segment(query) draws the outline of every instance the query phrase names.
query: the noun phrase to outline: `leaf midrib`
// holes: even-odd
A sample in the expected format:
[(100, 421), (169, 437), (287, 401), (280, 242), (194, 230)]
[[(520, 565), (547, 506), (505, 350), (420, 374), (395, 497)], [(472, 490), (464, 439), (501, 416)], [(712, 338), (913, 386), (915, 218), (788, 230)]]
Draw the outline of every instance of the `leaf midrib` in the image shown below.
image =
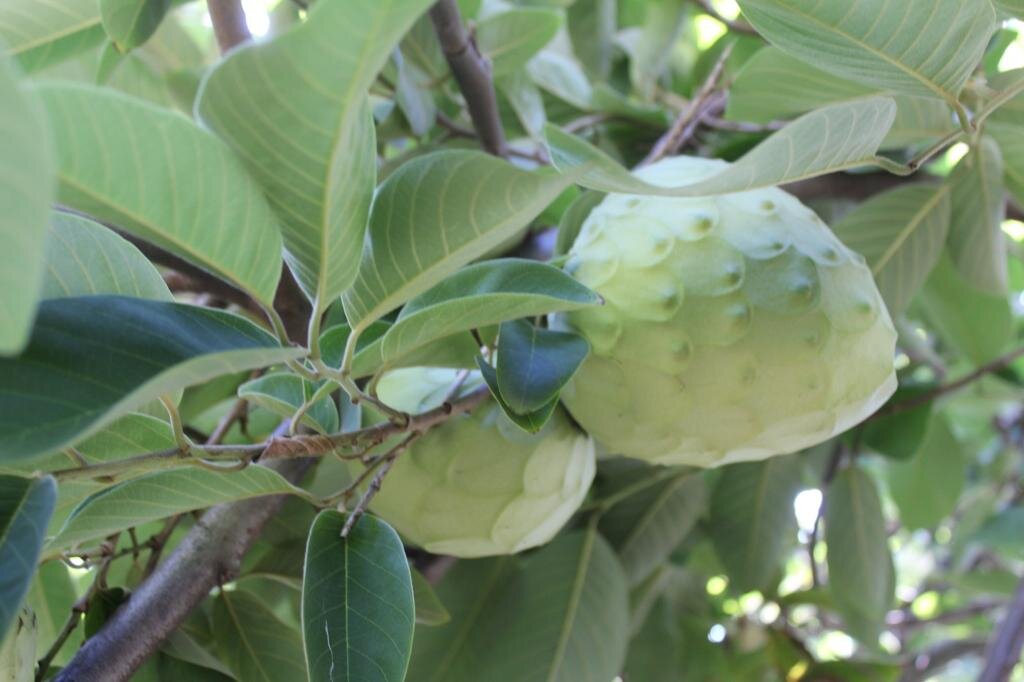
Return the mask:
[(571, 594), (556, 647), (547, 678), (547, 682), (556, 682), (565, 654), (572, 631), (587, 575), (597, 532), (593, 526), (586, 531), (580, 553)]
[(902, 247), (910, 237), (924, 221), (949, 191), (950, 187), (946, 184), (936, 189), (934, 194), (912, 217), (905, 228), (901, 230), (897, 237), (890, 245), (871, 269), (872, 274), (877, 277)]

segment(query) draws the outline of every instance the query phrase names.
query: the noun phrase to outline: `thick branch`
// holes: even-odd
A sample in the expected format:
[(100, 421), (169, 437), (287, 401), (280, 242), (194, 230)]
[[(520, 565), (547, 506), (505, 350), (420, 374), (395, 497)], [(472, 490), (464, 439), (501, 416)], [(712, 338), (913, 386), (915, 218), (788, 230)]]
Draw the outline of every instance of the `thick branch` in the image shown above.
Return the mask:
[(1024, 646), (1024, 578), (1018, 585), (1013, 599), (1003, 621), (990, 640), (985, 653), (985, 666), (977, 682), (1006, 682), (1015, 666), (1021, 661), (1021, 653)]
[(223, 53), (252, 38), (246, 22), (246, 17), (240, 0), (207, 0), (208, 10), (220, 50)]
[[(214, 588), (235, 578), (238, 574), (243, 556), (258, 536), (264, 524), (278, 511), (287, 496), (258, 498), (214, 507), (207, 511), (172, 554), (131, 596), (128, 602), (119, 608), (101, 630), (87, 641), (55, 680), (59, 682), (121, 682), (129, 679), (134, 672), (185, 619), (193, 608)], [(310, 466), (310, 459), (275, 463), (274, 468), (293, 481), (298, 481)]]
[(489, 63), (479, 52), (474, 42), (464, 27), (456, 0), (440, 0), (430, 9), (430, 16), (443, 51), (453, 75), (464, 97), (475, 129), (485, 150), (497, 156), (507, 156), (507, 146), (501, 122)]

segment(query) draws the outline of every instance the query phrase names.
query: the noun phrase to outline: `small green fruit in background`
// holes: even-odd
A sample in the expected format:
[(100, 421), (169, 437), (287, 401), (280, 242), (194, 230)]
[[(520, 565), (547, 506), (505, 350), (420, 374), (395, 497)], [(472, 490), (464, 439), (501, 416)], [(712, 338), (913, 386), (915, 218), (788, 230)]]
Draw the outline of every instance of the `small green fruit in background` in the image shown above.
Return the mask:
[[(512, 424), (492, 398), (468, 415), (456, 417), (427, 432), (400, 455), (371, 504), (371, 510), (388, 522), (410, 541), (431, 552), (462, 557), (475, 557), (514, 553), (548, 542), (579, 508), (595, 475), (594, 441), (574, 427), (560, 408), (540, 432), (530, 436)], [(377, 386), (379, 397), (387, 404), (412, 414), (440, 405), (459, 372), (453, 369), (405, 368), (386, 373)], [(473, 372), (462, 391), (483, 385), (479, 375)]]
[[(823, 441), (861, 421), (883, 404), (895, 390), (894, 357), (896, 333), (864, 259), (844, 246), (811, 210), (787, 193), (775, 188), (714, 197), (684, 198), (609, 195), (589, 214), (570, 252), (566, 267), (576, 279), (604, 296), (605, 306), (554, 317), (553, 326), (577, 330), (590, 341), (593, 350), (562, 396), (574, 418), (610, 452), (671, 465), (715, 466), (793, 452)], [(658, 162), (635, 173), (649, 183), (667, 186), (687, 185), (722, 170), (725, 162), (678, 156)]]

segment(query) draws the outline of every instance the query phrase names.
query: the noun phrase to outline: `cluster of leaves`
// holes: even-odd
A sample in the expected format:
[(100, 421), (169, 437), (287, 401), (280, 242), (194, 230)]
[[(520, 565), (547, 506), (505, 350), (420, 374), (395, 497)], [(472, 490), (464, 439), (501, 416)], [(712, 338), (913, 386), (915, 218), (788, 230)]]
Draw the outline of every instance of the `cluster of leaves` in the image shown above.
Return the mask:
[[(578, 682), (745, 679), (921, 680), (953, 661), (952, 675), (972, 675), (1022, 564), (1020, 457), (1024, 434), (1017, 297), (1024, 288), (1020, 246), (1004, 234), (1008, 195), (1024, 205), (1024, 73), (998, 69), (1016, 34), (998, 22), (1024, 13), (1020, 0), (738, 1), (744, 15), (733, 22), (707, 14), (729, 9), (689, 0), (460, 0), (457, 6), (492, 77), (508, 158), (481, 153), (467, 105), (487, 93), (458, 87), (423, 0), (283, 0), (272, 9), (267, 37), (217, 58), (198, 3), (167, 0), (3, 0), (0, 11), (0, 401), (0, 673), (4, 680), (49, 679), (122, 607), (162, 609), (128, 599), (213, 505), (275, 495), (288, 498), (247, 554), (238, 576), (205, 599), (133, 680), (562, 680)], [(540, 431), (588, 349), (581, 337), (543, 328), (543, 315), (600, 304), (599, 298), (546, 260), (566, 248), (603, 192), (682, 196), (729, 193), (791, 182), (868, 262), (900, 331), (900, 392), (867, 424), (809, 452), (707, 472), (655, 468), (611, 458), (602, 460), (591, 500), (552, 543), (526, 555), (460, 561), (433, 587), (445, 562), (408, 547), (382, 519), (346, 516), (368, 475), (382, 475), (400, 451), (367, 452), (360, 408), (383, 371), (417, 365), (478, 369), (509, 418), (524, 431)], [(736, 162), (698, 185), (653, 188), (626, 171), (664, 143)], [(280, 451), (325, 456), (301, 477), (273, 462)], [(394, 433), (422, 422), (394, 413)], [(355, 478), (346, 459), (368, 464)]]

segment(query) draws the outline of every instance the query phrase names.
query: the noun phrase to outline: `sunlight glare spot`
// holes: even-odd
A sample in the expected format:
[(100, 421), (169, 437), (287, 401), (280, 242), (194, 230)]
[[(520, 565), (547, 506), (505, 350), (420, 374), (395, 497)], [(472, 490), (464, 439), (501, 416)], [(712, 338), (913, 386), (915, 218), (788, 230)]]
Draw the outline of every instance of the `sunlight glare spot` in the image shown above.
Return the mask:
[(707, 637), (710, 642), (717, 643), (721, 643), (726, 638), (726, 630), (724, 626), (716, 623), (709, 629)]
[(800, 529), (808, 533), (812, 531), (820, 510), (822, 499), (822, 494), (820, 490), (811, 488), (801, 491), (796, 497), (794, 501), (794, 509)]

